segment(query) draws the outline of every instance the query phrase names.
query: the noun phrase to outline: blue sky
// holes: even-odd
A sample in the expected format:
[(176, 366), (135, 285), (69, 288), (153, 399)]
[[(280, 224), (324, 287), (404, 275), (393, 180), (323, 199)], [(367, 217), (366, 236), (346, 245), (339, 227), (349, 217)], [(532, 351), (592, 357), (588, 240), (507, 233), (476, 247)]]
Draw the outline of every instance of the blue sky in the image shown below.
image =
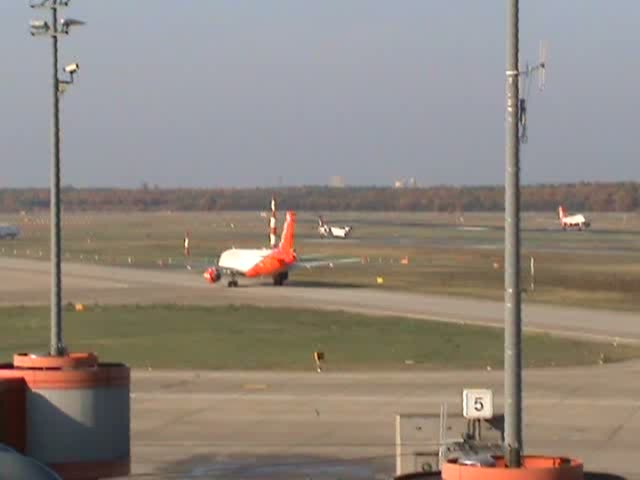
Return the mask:
[[(325, 184), (330, 176), (343, 175), (349, 184), (391, 184), (394, 178), (415, 176), (421, 184), (501, 184), (504, 177), (504, 1), (479, 0), (199, 0), (75, 0), (65, 14), (88, 22), (61, 42), (61, 64), (78, 61), (82, 67), (75, 86), (63, 97), (63, 183), (79, 186), (138, 186), (142, 181), (163, 186), (275, 186), (280, 176), (285, 184)], [(549, 42), (549, 67), (546, 92), (531, 94), (529, 110), (529, 142), (523, 149), (522, 182), (527, 183), (591, 180), (640, 180), (640, 160), (635, 139), (640, 85), (639, 29), (640, 3), (636, 0), (522, 0), (521, 5), (521, 59), (536, 60), (539, 39)], [(26, 1), (0, 1), (0, 36), (0, 128), (2, 132), (2, 165), (0, 186), (47, 186), (49, 173), (50, 49), (47, 39), (28, 36), (27, 21), (43, 12), (30, 10)]]

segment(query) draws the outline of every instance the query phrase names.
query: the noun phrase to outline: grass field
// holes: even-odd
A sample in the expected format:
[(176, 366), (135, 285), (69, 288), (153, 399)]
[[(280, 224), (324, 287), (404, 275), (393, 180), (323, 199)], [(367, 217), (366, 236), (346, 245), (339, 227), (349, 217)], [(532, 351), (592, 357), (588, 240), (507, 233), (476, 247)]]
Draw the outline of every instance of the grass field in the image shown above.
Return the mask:
[[(331, 269), (294, 272), (291, 280), (314, 285), (338, 284), (503, 299), (502, 213), (466, 214), (463, 224), (456, 215), (417, 213), (335, 213), (327, 217), (330, 222), (354, 224), (353, 238), (345, 241), (319, 239), (316, 232), (315, 213), (300, 212), (296, 245), (299, 255), (355, 256), (368, 260), (364, 265), (340, 266), (340, 272)], [(561, 232), (553, 212), (540, 214), (526, 214), (523, 218), (523, 286), (527, 301), (640, 311), (640, 241), (640, 215), (598, 214), (593, 216), (593, 230), (585, 232)], [(65, 260), (153, 268), (183, 268), (182, 239), (185, 231), (190, 230), (194, 263), (205, 263), (212, 260), (223, 250), (232, 246), (256, 248), (267, 243), (266, 219), (257, 212), (158, 212), (154, 213), (82, 213), (66, 215), (63, 234)], [(24, 234), (20, 240), (0, 242), (0, 254), (45, 259), (49, 256), (49, 229), (46, 216), (31, 216), (2, 218), (20, 224)], [(532, 255), (535, 260), (535, 290), (531, 289), (529, 262)], [(410, 260), (407, 266), (399, 262), (405, 255)], [(383, 277), (384, 284), (376, 285), (377, 277)]]
[[(314, 370), (312, 355), (315, 350), (326, 352), (328, 370), (396, 370), (442, 368), (501, 368), (503, 357), (503, 339), (502, 330), (399, 318), (375, 318), (341, 312), (326, 312), (234, 306), (209, 308), (166, 306), (91, 307), (85, 312), (65, 311), (64, 338), (71, 351), (95, 351), (103, 361), (117, 360), (140, 368), (248, 369)], [(524, 364), (530, 367), (597, 364), (603, 359), (607, 362), (619, 361), (640, 356), (640, 348), (619, 345), (597, 344), (556, 338), (543, 334), (524, 334)], [(16, 307), (0, 309), (0, 316), (3, 342), (0, 347), (0, 357), (7, 360), (16, 352), (41, 352), (47, 350), (49, 313), (47, 308)]]

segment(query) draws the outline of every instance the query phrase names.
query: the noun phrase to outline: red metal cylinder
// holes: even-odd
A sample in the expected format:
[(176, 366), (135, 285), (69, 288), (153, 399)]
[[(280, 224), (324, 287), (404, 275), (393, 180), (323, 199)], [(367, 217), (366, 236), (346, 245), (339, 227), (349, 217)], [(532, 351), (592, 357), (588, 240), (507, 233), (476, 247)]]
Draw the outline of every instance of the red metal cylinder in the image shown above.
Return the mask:
[(20, 453), (24, 453), (26, 446), (26, 388), (24, 380), (20, 378), (12, 378), (4, 379), (0, 378), (0, 444), (4, 444), (9, 446)]

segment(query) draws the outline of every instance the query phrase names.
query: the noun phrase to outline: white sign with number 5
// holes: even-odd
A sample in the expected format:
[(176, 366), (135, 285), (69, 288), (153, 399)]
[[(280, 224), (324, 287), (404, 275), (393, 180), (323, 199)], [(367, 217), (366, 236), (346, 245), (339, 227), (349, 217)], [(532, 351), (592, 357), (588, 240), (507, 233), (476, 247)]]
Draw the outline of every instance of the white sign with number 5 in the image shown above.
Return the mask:
[(493, 392), (488, 389), (465, 389), (463, 392), (463, 416), (468, 419), (489, 419), (493, 417)]

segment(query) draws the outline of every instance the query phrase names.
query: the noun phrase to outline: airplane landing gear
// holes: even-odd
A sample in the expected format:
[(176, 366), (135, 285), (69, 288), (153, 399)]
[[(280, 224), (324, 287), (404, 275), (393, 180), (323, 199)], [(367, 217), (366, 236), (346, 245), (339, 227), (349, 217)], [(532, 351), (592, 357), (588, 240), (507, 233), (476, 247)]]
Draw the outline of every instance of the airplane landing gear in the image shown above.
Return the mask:
[(238, 281), (235, 277), (231, 277), (233, 278), (229, 280), (227, 286), (230, 288), (234, 287), (238, 287), (239, 285)]
[(273, 276), (273, 285), (276, 286), (282, 286), (284, 283), (288, 278), (288, 272), (282, 272)]

